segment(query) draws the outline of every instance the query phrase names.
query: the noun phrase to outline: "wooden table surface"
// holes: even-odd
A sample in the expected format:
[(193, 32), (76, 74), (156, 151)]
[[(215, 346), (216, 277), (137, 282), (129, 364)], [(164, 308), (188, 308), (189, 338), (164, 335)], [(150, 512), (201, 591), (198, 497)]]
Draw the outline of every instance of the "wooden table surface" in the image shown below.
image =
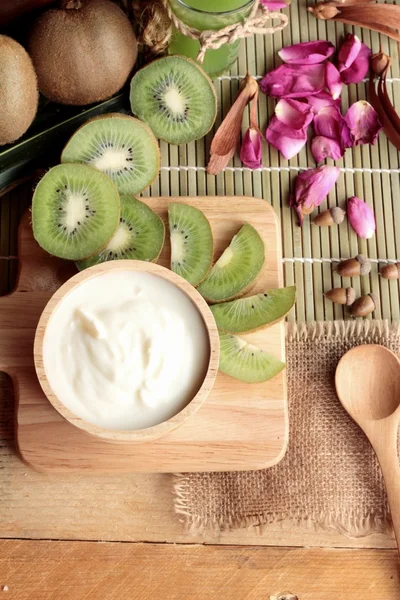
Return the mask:
[[(202, 535), (186, 532), (173, 510), (172, 477), (165, 475), (130, 475), (118, 476), (46, 475), (35, 472), (21, 462), (15, 454), (13, 440), (13, 401), (9, 383), (0, 375), (0, 600), (113, 600), (266, 600), (284, 598), (283, 592), (290, 592), (302, 600), (398, 600), (400, 596), (399, 563), (393, 540), (382, 535), (352, 540), (336, 532), (321, 532), (288, 523), (273, 526)], [(399, 154), (384, 141), (373, 147), (357, 147), (338, 163), (344, 170), (338, 185), (338, 198), (332, 193), (327, 204), (332, 207), (354, 193), (371, 202), (373, 194), (378, 217), (378, 233), (369, 245), (359, 244), (345, 226), (321, 232), (306, 223), (300, 236), (287, 202), (289, 185), (299, 168), (312, 164), (305, 150), (288, 164), (269, 146), (264, 147), (264, 170), (253, 174), (245, 170), (236, 156), (230, 169), (215, 178), (203, 172), (211, 134), (204, 140), (180, 148), (161, 144), (163, 166), (160, 177), (148, 192), (153, 195), (252, 195), (269, 199), (280, 218), (285, 259), (285, 284), (297, 283), (299, 293), (294, 319), (303, 320), (342, 318), (341, 308), (315, 301), (332, 285), (330, 258), (363, 252), (378, 260), (395, 257), (393, 224), (399, 222)], [(242, 75), (250, 68), (253, 74), (261, 76), (272, 67), (281, 46), (311, 39), (329, 39), (334, 43), (343, 37), (345, 26), (317, 21), (306, 12), (306, 0), (292, 1), (290, 26), (280, 34), (249, 39), (230, 75), (216, 83), (223, 115), (228, 111)], [(17, 191), (0, 202), (0, 256), (16, 255), (16, 227), (19, 216), (30, 200)], [(370, 289), (380, 292), (384, 300), (379, 317), (398, 318), (400, 309), (398, 287), (379, 281), (375, 267)], [(17, 262), (0, 259), (0, 293), (5, 293), (9, 279), (15, 278)], [(397, 46), (383, 38), (383, 47), (393, 58), (393, 91), (400, 85)], [(364, 85), (344, 89), (344, 103), (348, 104), (365, 96)], [(276, 103), (262, 97), (259, 107), (260, 124), (264, 126)], [(357, 29), (356, 33), (376, 51), (379, 47), (377, 35)]]

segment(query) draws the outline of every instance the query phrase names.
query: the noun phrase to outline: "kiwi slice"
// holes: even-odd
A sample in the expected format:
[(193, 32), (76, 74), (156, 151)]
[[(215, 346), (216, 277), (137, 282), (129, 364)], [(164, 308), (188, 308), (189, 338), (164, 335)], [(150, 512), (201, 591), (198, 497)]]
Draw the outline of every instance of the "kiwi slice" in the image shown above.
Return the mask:
[(203, 137), (211, 128), (215, 121), (217, 112), (217, 102), (215, 89), (211, 80), (199, 65), (190, 59), (180, 56), (168, 56), (154, 61), (137, 72), (133, 78), (131, 84), (130, 99), (132, 112), (149, 125), (156, 136), (172, 144), (183, 144)]
[(61, 258), (79, 260), (95, 254), (105, 247), (115, 232), (119, 222), (120, 210), (120, 199), (116, 187), (106, 175), (86, 165), (74, 164), (66, 164), (53, 167), (44, 176), (35, 189), (32, 202), (32, 224), (34, 237), (41, 247), (51, 254)]
[(183, 277), (195, 287), (204, 279), (211, 267), (213, 255), (213, 240), (211, 228), (209, 223), (203, 212), (196, 208), (186, 204), (176, 203), (170, 203), (168, 207), (168, 211), (171, 247), (171, 270)]
[(267, 381), (279, 373), (285, 368), (285, 364), (280, 361), (273, 356), (265, 352), (241, 338), (237, 336), (220, 332), (220, 360), (219, 367), (220, 371), (238, 380), (249, 383), (258, 383)]
[(253, 331), (271, 325), (284, 317), (294, 305), (296, 290), (295, 286), (269, 290), (252, 296), (214, 305), (210, 307), (215, 319), (217, 325), (219, 329), (225, 332), (236, 333), (244, 333)]
[(252, 285), (263, 267), (265, 259), (265, 246), (259, 234), (254, 227), (246, 223), (234, 237), (231, 242), (198, 288), (198, 290), (207, 301), (215, 303), (226, 301), (242, 294)]
[(158, 259), (164, 243), (165, 233), (165, 227), (163, 221), (147, 205), (133, 197), (121, 196), (121, 212), (119, 225), (112, 238), (101, 252), (90, 258), (77, 262), (78, 269), (82, 270), (89, 267), (109, 260), (132, 259), (154, 262)]
[(137, 194), (152, 183), (158, 175), (160, 166), (160, 155), (157, 141), (149, 128), (139, 120), (129, 116), (116, 113), (112, 113), (92, 118), (80, 127), (73, 135), (65, 146), (61, 156), (61, 163), (85, 163), (107, 174), (116, 185), (120, 194)]

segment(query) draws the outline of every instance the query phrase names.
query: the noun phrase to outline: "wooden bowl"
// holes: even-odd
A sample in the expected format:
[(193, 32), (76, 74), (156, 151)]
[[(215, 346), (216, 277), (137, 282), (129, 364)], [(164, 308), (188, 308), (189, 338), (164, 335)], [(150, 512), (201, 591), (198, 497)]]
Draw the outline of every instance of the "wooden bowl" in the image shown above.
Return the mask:
[[(34, 343), (34, 357), (36, 372), (41, 386), (48, 399), (55, 409), (70, 423), (90, 434), (114, 442), (141, 442), (156, 439), (164, 435), (180, 425), (196, 412), (207, 397), (213, 386), (217, 374), (219, 362), (219, 340), (217, 327), (213, 316), (207, 304), (203, 298), (191, 284), (170, 270), (153, 263), (131, 260), (117, 260), (103, 263), (87, 269), (73, 276), (55, 292), (44, 309), (37, 327)], [(45, 368), (43, 354), (43, 345), (47, 326), (54, 311), (69, 293), (84, 282), (106, 272), (125, 271), (129, 270), (148, 273), (164, 279), (173, 284), (188, 296), (199, 312), (203, 319), (209, 340), (210, 350), (209, 364), (202, 385), (191, 401), (178, 413), (168, 420), (154, 426), (145, 429), (131, 430), (113, 430), (103, 428), (86, 421), (72, 413), (56, 396), (48, 380)]]

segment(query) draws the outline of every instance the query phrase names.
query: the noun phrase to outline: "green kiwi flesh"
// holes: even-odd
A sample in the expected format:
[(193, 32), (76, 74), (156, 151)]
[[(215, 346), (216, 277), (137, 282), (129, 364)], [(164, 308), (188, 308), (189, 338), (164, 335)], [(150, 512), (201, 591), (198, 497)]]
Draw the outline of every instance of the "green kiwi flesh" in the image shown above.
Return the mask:
[(79, 271), (106, 261), (125, 259), (131, 259), (154, 262), (158, 259), (164, 243), (165, 233), (165, 227), (162, 219), (151, 210), (147, 205), (133, 197), (121, 196), (121, 213), (119, 226), (111, 239), (103, 250), (94, 256), (76, 263)]
[(244, 293), (255, 281), (265, 262), (265, 248), (264, 243), (259, 234), (254, 227), (246, 223), (233, 238), (230, 244), (225, 250), (201, 284), (199, 285), (198, 290), (208, 302), (217, 303), (229, 300)]
[(131, 84), (130, 99), (132, 112), (149, 125), (156, 136), (172, 144), (183, 144), (203, 137), (211, 128), (215, 121), (217, 110), (216, 93), (212, 82), (200, 66), (193, 61), (181, 56), (169, 56), (154, 61), (137, 72), (133, 78)]
[(217, 325), (220, 330), (231, 333), (244, 333), (254, 331), (269, 326), (283, 318), (290, 310), (293, 306), (295, 301), (296, 289), (295, 285), (290, 287), (268, 290), (262, 293), (220, 304), (217, 304), (210, 307), (215, 319)]
[(72, 164), (54, 166), (44, 176), (35, 189), (32, 202), (32, 224), (34, 237), (41, 247), (51, 254), (64, 259), (79, 260), (95, 254), (108, 243), (118, 226), (120, 213), (120, 199), (117, 189), (106, 175), (86, 165)]
[(170, 203), (168, 207), (168, 212), (171, 247), (171, 270), (178, 274), (189, 282), (195, 287), (204, 279), (211, 267), (213, 256), (213, 240), (211, 228), (209, 223), (203, 212), (194, 207), (186, 204), (176, 203)]
[(285, 364), (274, 357), (235, 335), (220, 332), (220, 359), (219, 370), (224, 373), (234, 378), (247, 383), (258, 383), (267, 381), (278, 374), (285, 368)]
[(96, 117), (88, 121), (78, 129), (65, 146), (61, 156), (61, 163), (86, 163), (109, 176), (117, 187), (120, 194), (135, 195), (151, 184), (158, 175), (160, 166), (160, 155), (157, 141), (148, 127), (138, 119), (125, 115), (111, 113), (100, 117)]

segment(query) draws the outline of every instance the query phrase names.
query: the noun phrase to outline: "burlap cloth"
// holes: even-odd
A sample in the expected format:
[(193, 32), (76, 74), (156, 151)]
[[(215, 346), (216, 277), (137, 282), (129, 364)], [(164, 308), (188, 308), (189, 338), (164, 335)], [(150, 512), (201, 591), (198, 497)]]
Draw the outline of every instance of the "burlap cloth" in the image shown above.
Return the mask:
[(375, 532), (387, 532), (390, 525), (387, 503), (382, 476), (375, 456), (364, 435), (343, 409), (335, 395), (334, 374), (338, 360), (352, 346), (369, 343), (383, 344), (400, 355), (400, 324), (389, 325), (386, 321), (339, 321), (306, 325), (287, 324), (286, 340), (290, 435), (287, 453), (279, 464), (267, 470), (242, 472), (180, 474), (174, 476), (175, 511), (192, 531), (233, 528), (264, 524), (286, 519), (305, 521), (318, 527), (335, 529), (352, 536), (360, 536)]

